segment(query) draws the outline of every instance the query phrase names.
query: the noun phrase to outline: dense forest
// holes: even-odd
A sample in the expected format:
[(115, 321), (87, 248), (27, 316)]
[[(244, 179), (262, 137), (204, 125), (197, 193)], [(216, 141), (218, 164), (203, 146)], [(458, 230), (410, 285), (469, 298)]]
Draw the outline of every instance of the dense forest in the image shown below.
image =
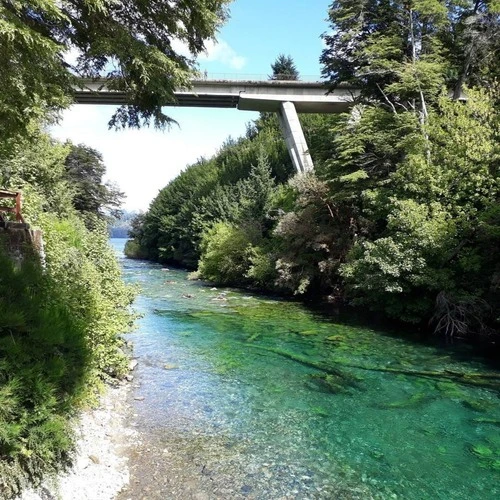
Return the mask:
[[(320, 57), (328, 90), (346, 83), (361, 90), (349, 113), (338, 115), (300, 115), (316, 170), (298, 175), (293, 171), (276, 117), (265, 113), (248, 127), (245, 137), (227, 141), (214, 157), (197, 161), (161, 190), (146, 214), (135, 219), (127, 255), (163, 262), (174, 262), (197, 270), (198, 277), (222, 284), (244, 286), (302, 297), (323, 297), (336, 308), (341, 305), (361, 306), (398, 320), (422, 326), (448, 337), (486, 336), (498, 333), (500, 308), (500, 211), (499, 198), (500, 130), (499, 99), (500, 3), (486, 0), (451, 2), (436, 1), (392, 2), (337, 0), (330, 5), (328, 32), (322, 35), (326, 47)], [(273, 63), (271, 79), (300, 77), (291, 57), (282, 55)]]
[[(110, 127), (137, 127), (149, 123), (161, 128), (173, 121), (162, 112), (162, 103), (172, 101), (174, 88), (188, 83), (196, 71), (195, 56), (204, 49), (205, 40), (212, 38), (226, 17), (226, 0), (198, 0), (187, 5), (172, 5), (162, 2), (116, 2), (96, 0), (66, 1), (37, 0), (30, 2), (1, 2), (0, 10), (0, 190), (23, 191), (23, 218), (31, 228), (42, 229), (44, 246), (41, 254), (28, 245), (21, 251), (21, 258), (14, 259), (10, 248), (9, 213), (3, 209), (0, 242), (0, 498), (13, 498), (27, 485), (37, 485), (44, 477), (71, 463), (75, 445), (71, 419), (81, 407), (94, 402), (103, 383), (122, 377), (129, 369), (121, 334), (129, 330), (134, 318), (129, 308), (136, 291), (123, 283), (119, 266), (108, 243), (107, 218), (118, 214), (123, 196), (116, 187), (103, 183), (105, 168), (100, 153), (84, 145), (56, 142), (47, 131), (60, 117), (60, 112), (70, 106), (77, 77), (108, 77), (109, 85), (126, 93), (129, 103), (117, 109), (110, 119)], [(170, 45), (173, 39), (186, 44), (193, 58), (178, 54)]]

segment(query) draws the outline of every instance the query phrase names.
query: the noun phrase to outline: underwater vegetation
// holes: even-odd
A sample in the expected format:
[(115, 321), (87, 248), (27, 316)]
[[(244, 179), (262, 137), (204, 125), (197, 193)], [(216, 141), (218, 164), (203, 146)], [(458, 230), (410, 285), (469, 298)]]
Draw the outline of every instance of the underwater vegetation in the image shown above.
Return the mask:
[[(255, 492), (261, 463), (275, 464), (266, 468), (267, 480), (298, 491), (297, 498), (310, 496), (310, 491), (300, 488), (321, 488), (349, 478), (345, 491), (355, 491), (362, 484), (364, 498), (402, 498), (413, 500), (444, 498), (487, 500), (500, 498), (500, 486), (498, 466), (500, 444), (495, 439), (500, 424), (499, 373), (471, 354), (410, 341), (401, 335), (333, 321), (296, 303), (248, 294), (225, 288), (212, 291), (195, 280), (186, 285), (182, 272), (168, 271), (169, 297), (165, 296), (165, 272), (158, 271), (158, 278), (150, 292), (156, 310), (148, 320), (152, 325), (145, 348), (162, 361), (144, 367), (152, 372), (147, 391), (155, 391), (153, 382), (159, 386), (154, 408), (161, 429), (174, 426), (175, 432), (187, 436), (192, 425), (195, 437), (207, 432), (216, 441), (228, 436), (243, 446), (223, 466), (229, 471), (241, 461), (243, 469), (252, 471), (243, 483)], [(180, 367), (177, 371), (162, 369), (167, 361)], [(221, 293), (225, 293), (226, 302), (211, 300)], [(336, 498), (325, 493), (319, 499)], [(188, 300), (182, 298), (185, 293), (193, 296)], [(175, 412), (180, 415), (176, 428)]]

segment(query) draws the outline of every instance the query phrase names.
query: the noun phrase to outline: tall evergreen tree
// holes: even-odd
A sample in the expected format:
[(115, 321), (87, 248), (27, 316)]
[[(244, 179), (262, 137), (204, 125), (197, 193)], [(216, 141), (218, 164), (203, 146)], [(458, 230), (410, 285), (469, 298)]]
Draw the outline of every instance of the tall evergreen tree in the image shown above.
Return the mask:
[(292, 57), (289, 55), (279, 54), (274, 63), (270, 64), (273, 72), (269, 77), (270, 80), (299, 80), (300, 76)]
[(411, 108), (417, 100), (425, 112), (424, 98), (434, 100), (444, 84), (456, 88), (455, 97), (459, 97), (462, 86), (467, 83), (476, 83), (481, 79), (494, 79), (498, 74), (498, 58), (500, 47), (500, 3), (495, 0), (398, 0), (394, 1), (382, 0), (334, 0), (329, 9), (330, 32), (322, 35), (327, 47), (322, 53), (323, 73), (333, 88), (342, 82), (361, 87), (363, 97), (374, 98), (397, 111)]
[(119, 211), (124, 195), (117, 187), (109, 183), (103, 183), (103, 177), (106, 170), (101, 153), (89, 147), (82, 144), (76, 146), (71, 144), (71, 149), (65, 161), (66, 169), (66, 175), (71, 187), (74, 191), (73, 204), (76, 209), (80, 212), (86, 213), (91, 213), (102, 216), (107, 211), (116, 216), (119, 215)]

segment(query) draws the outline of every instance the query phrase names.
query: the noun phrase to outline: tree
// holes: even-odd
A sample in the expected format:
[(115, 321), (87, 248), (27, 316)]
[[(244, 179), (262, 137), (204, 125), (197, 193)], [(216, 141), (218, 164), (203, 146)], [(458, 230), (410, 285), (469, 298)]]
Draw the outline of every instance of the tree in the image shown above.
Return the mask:
[[(183, 43), (194, 57), (204, 50), (204, 41), (213, 37), (218, 28), (227, 16), (226, 6), (230, 0), (198, 0), (171, 2), (159, 0), (142, 1), (80, 0), (37, 0), (29, 1), (3, 1), (0, 6), (0, 86), (0, 137), (5, 138), (14, 133), (23, 132), (31, 120), (45, 116), (47, 112), (57, 112), (70, 104), (75, 77), (105, 77), (111, 88), (125, 92), (129, 103), (117, 109), (110, 121), (110, 126), (118, 127), (148, 125), (164, 127), (172, 121), (160, 108), (166, 103), (175, 101), (174, 92), (176, 88), (189, 86), (195, 67), (194, 60), (179, 53), (175, 48), (176, 43)], [(76, 54), (76, 62), (68, 62), (68, 54)]]
[(292, 57), (289, 55), (279, 54), (274, 63), (271, 64), (273, 74), (269, 76), (269, 80), (299, 80), (299, 73), (296, 67)]
[(106, 211), (115, 216), (119, 216), (119, 211), (124, 195), (117, 187), (109, 183), (103, 183), (103, 177), (106, 170), (101, 153), (89, 147), (82, 144), (76, 146), (71, 144), (71, 149), (65, 161), (66, 169), (66, 176), (74, 192), (73, 201), (74, 208), (80, 212), (85, 213), (92, 213), (101, 216), (105, 215)]
[[(498, 162), (499, 156), (497, 118), (494, 112), (493, 97), (483, 90), (468, 89), (468, 100), (465, 104), (451, 100), (444, 94), (430, 111), (428, 125), (430, 156), (415, 119), (411, 128), (411, 113), (395, 114), (380, 108), (373, 108), (364, 114), (354, 128), (339, 129), (339, 144), (338, 155), (343, 159), (345, 175), (341, 175), (341, 164), (334, 163), (337, 175), (332, 187), (337, 189), (348, 180), (358, 188), (350, 194), (357, 207), (358, 235), (340, 271), (346, 282), (348, 295), (358, 304), (362, 304), (393, 317), (413, 322), (429, 321), (432, 316), (439, 330), (449, 335), (479, 333), (494, 317), (493, 308), (498, 302), (497, 274), (498, 251), (493, 250), (498, 238), (498, 219), (494, 209), (498, 204)], [(387, 144), (397, 144), (396, 151), (391, 151)], [(343, 191), (347, 201), (350, 192)], [(349, 166), (355, 171), (349, 174)], [(357, 145), (352, 141), (357, 136)]]
[(498, 75), (498, 67), (496, 63), (500, 49), (500, 5), (497, 1), (483, 0), (459, 0), (448, 2), (437, 0), (386, 1), (366, 0), (361, 2), (353, 0), (334, 0), (329, 8), (330, 32), (322, 35), (327, 46), (320, 59), (324, 66), (323, 75), (328, 78), (332, 87), (344, 82), (361, 87), (363, 97), (374, 98), (395, 111), (410, 109), (415, 100), (420, 103), (421, 111), (425, 113), (425, 99), (435, 99), (443, 85), (456, 88), (455, 98), (459, 98), (462, 85), (495, 80)]

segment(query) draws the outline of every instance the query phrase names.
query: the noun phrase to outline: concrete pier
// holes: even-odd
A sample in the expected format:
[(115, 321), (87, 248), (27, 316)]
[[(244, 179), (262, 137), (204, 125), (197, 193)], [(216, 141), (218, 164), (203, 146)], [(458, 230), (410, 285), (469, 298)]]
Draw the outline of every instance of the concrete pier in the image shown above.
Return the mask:
[(284, 135), (288, 150), (294, 166), (297, 172), (302, 173), (313, 170), (314, 166), (299, 119), (295, 106), (292, 102), (282, 102), (278, 114), (280, 124)]

